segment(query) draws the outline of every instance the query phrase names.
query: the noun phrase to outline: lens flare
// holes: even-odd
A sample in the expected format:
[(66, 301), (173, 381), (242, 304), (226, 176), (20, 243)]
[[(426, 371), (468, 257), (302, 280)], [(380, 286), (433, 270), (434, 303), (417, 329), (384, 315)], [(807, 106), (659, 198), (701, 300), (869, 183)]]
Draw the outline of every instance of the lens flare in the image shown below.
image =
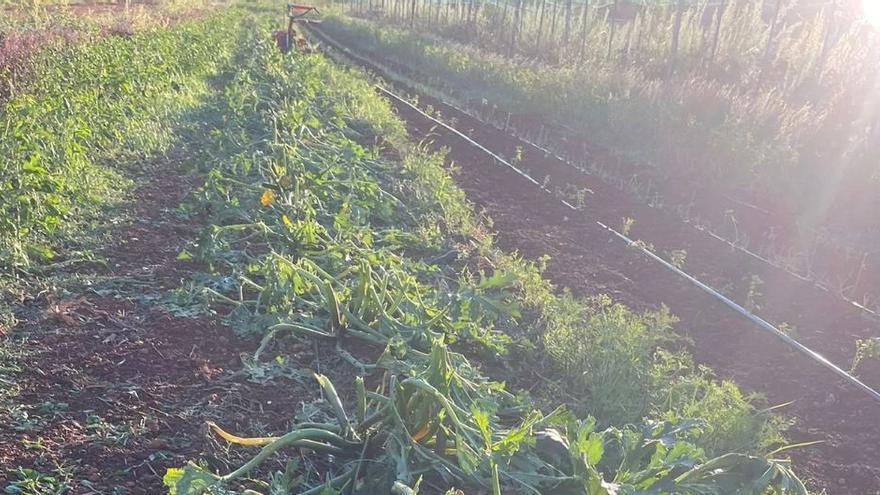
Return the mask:
[(880, 27), (880, 0), (862, 0), (862, 12), (866, 21), (874, 26)]

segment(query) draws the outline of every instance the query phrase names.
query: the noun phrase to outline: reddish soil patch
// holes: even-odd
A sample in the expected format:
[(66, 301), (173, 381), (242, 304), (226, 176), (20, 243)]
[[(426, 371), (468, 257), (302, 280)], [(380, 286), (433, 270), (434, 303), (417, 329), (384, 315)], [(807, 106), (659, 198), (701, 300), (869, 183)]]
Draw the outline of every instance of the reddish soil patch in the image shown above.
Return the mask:
[[(294, 380), (279, 378), (264, 384), (250, 382), (243, 371), (239, 354), (255, 350), (255, 341), (237, 337), (214, 318), (174, 316), (136, 297), (142, 294), (160, 294), (190, 278), (199, 266), (175, 258), (201, 230), (199, 219), (183, 221), (173, 211), (200, 183), (199, 177), (179, 175), (173, 159), (145, 163), (142, 171), (144, 184), (135, 191), (131, 224), (119, 229), (113, 237), (121, 241), (105, 250), (109, 268), (96, 273), (113, 279), (124, 295), (114, 297), (94, 290), (56, 300), (43, 297), (28, 303), (33, 315), (15, 331), (28, 354), (21, 364), (24, 371), (14, 379), (22, 390), (15, 400), (22, 408), (0, 412), (0, 488), (17, 479), (16, 470), (21, 466), (66, 479), (72, 494), (101, 493), (151, 494), (166, 493), (161, 480), (167, 466), (180, 466), (190, 459), (207, 459), (216, 470), (224, 471), (254, 451), (243, 449), (228, 450), (204, 429), (205, 420), (213, 420), (232, 431), (253, 434), (285, 432), (293, 414), (302, 403), (314, 397), (307, 388)], [(311, 365), (312, 352), (300, 348), (294, 359)]]
[[(825, 440), (825, 445), (792, 452), (798, 471), (815, 488), (837, 494), (874, 495), (880, 493), (880, 405), (841, 382), (824, 368), (792, 351), (704, 293), (624, 245), (595, 223), (597, 219), (617, 227), (625, 217), (636, 219), (631, 236), (652, 243), (659, 254), (682, 248), (687, 251), (686, 270), (743, 301), (752, 275), (760, 276), (759, 313), (772, 321), (794, 325), (801, 340), (845, 366), (853, 354), (854, 338), (876, 335), (876, 324), (865, 320), (857, 310), (811, 285), (739, 254), (660, 211), (643, 206), (606, 185), (528, 147), (523, 148), (521, 165), (537, 177), (549, 176), (551, 186), (571, 184), (592, 189), (584, 212), (571, 212), (507, 168), (405, 107), (396, 107), (408, 124), (411, 134), (420, 138), (431, 136), (437, 145), (451, 148), (449, 158), (461, 167), (456, 179), (471, 200), (484, 209), (494, 221), (499, 247), (533, 258), (549, 253), (548, 278), (580, 295), (606, 293), (638, 309), (665, 304), (680, 318), (679, 331), (693, 339), (696, 360), (712, 365), (721, 377), (733, 378), (747, 389), (764, 393), (772, 405), (794, 401), (784, 412), (799, 419), (791, 433), (792, 441)], [(420, 101), (442, 111), (446, 119), (456, 118), (457, 127), (503, 156), (514, 156), (523, 144), (483, 125), (433, 99), (420, 95)], [(880, 386), (880, 369), (872, 365), (862, 370), (864, 380)]]

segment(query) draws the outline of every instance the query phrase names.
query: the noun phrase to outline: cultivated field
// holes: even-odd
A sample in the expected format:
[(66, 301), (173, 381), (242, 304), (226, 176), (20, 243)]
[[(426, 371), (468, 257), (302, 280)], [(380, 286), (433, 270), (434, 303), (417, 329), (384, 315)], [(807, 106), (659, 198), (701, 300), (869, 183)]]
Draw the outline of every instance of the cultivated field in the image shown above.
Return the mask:
[[(877, 402), (840, 376), (759, 331), (747, 317), (764, 316), (786, 336), (816, 349), (870, 384), (880, 384), (871, 308), (852, 305), (854, 293), (821, 288), (819, 277), (797, 278), (795, 265), (755, 257), (742, 246), (694, 228), (664, 189), (679, 172), (694, 176), (678, 189), (756, 200), (755, 192), (770, 183), (801, 212), (802, 184), (768, 156), (753, 164), (750, 145), (705, 169), (706, 151), (730, 144), (714, 130), (660, 105), (671, 90), (703, 84), (714, 98), (738, 88), (729, 32), (708, 19), (763, 20), (734, 1), (701, 18), (682, 6), (668, 18), (646, 7), (618, 20), (606, 8), (536, 5), (399, 3), (322, 5), (323, 24), (297, 24), (296, 43), (286, 43), (284, 6), (270, 2), (174, 3), (120, 7), (10, 6), (0, 33), (18, 49), (4, 66), (0, 116), (0, 290), (0, 487), (18, 494), (581, 494), (739, 494), (878, 493)], [(595, 76), (658, 91), (651, 97), (631, 91), (584, 101)], [(679, 138), (700, 155), (673, 171), (670, 151)], [(676, 24), (674, 63), (660, 58), (665, 21)], [(764, 109), (768, 117), (784, 119), (795, 89)], [(774, 37), (790, 42), (787, 8), (774, 16)], [(669, 269), (686, 270), (718, 290), (714, 297)], [(703, 28), (715, 33), (714, 48), (697, 42)], [(636, 115), (649, 116), (633, 147)], [(612, 166), (646, 179), (627, 183)], [(608, 27), (614, 31), (601, 50), (594, 46)], [(832, 67), (831, 51), (811, 59)], [(761, 173), (736, 175), (737, 166), (752, 166)], [(765, 137), (744, 120), (742, 131)]]

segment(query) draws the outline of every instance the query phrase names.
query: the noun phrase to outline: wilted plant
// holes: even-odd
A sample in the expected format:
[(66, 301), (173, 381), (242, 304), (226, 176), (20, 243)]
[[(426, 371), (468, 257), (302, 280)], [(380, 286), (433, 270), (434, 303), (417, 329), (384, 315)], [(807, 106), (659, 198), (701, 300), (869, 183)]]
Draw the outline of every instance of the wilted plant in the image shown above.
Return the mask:
[[(223, 129), (215, 134), (216, 162), (199, 197), (210, 204), (214, 223), (199, 243), (199, 256), (222, 275), (210, 296), (233, 309), (230, 319), (240, 330), (259, 332), (263, 340), (250, 362), (260, 363), (291, 339), (321, 342), (359, 374), (347, 404), (327, 376), (315, 376), (324, 397), (321, 422), (297, 422), (284, 435), (252, 438), (238, 436), (213, 425), (214, 432), (232, 443), (263, 448), (248, 462), (219, 475), (195, 464), (167, 471), (166, 484), (179, 495), (234, 489), (289, 446), (308, 448), (332, 458), (330, 479), (292, 472), (295, 464), (267, 477), (301, 493), (414, 493), (426, 483), (496, 493), (564, 493), (597, 495), (669, 487), (678, 493), (726, 492), (735, 487), (753, 486), (755, 493), (806, 493), (785, 462), (740, 454), (710, 455), (690, 441), (710, 427), (701, 420), (686, 420), (672, 411), (665, 421), (644, 421), (653, 411), (651, 387), (656, 349), (670, 335), (671, 316), (665, 311), (638, 319), (622, 307), (599, 301), (590, 310), (572, 297), (558, 297), (533, 265), (502, 255), (480, 238), (481, 226), (443, 168), (443, 158), (411, 145), (385, 102), (376, 97), (369, 83), (314, 56), (277, 53), (262, 32), (249, 42), (251, 52), (225, 91)], [(535, 401), (483, 376), (469, 356), (486, 355), (505, 366), (516, 366), (504, 358), (515, 347), (513, 337), (498, 330), (516, 328), (522, 320), (533, 322), (522, 334), (533, 337), (592, 394), (573, 406), (605, 415), (602, 422), (558, 408), (545, 415)], [(381, 151), (391, 142), (401, 161), (390, 160)], [(636, 408), (628, 411), (614, 394), (624, 393)], [(640, 425), (609, 427), (609, 418)], [(578, 340), (579, 332), (588, 332), (593, 341)]]

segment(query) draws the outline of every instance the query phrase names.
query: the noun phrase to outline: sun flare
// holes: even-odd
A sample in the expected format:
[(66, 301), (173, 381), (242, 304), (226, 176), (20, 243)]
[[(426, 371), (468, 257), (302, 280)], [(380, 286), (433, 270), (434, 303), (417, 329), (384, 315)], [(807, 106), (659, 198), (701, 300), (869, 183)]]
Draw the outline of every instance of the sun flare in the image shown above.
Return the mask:
[(862, 12), (867, 22), (874, 26), (880, 27), (880, 0), (862, 0)]

